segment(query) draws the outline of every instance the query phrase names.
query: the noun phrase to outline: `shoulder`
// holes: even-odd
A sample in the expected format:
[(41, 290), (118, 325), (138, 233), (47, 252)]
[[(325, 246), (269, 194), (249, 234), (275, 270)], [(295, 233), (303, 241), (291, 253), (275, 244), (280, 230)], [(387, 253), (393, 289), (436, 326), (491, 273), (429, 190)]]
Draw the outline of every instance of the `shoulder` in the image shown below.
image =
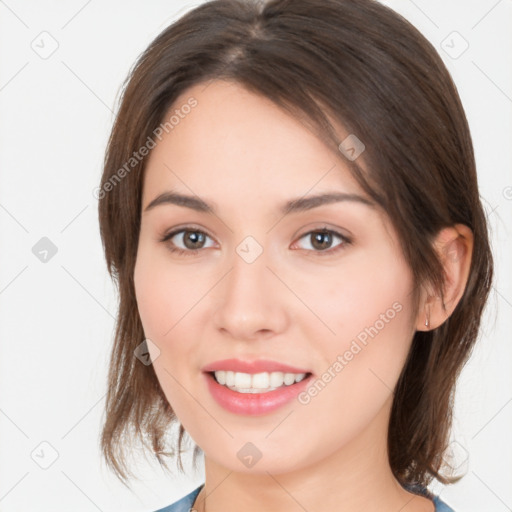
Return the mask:
[(434, 494), (427, 488), (421, 485), (415, 484), (410, 485), (403, 485), (409, 491), (423, 496), (428, 498), (434, 502), (435, 508), (435, 512), (455, 512), (453, 509), (440, 499), (440, 497)]
[(204, 484), (202, 484), (190, 493), (174, 503), (166, 507), (160, 509), (154, 512), (189, 512), (192, 507), (195, 500), (200, 491)]
[(433, 499), (435, 506), (435, 512), (455, 512), (454, 510), (441, 500), (438, 496), (434, 496)]
[[(202, 484), (190, 493), (174, 503), (166, 507), (160, 509), (154, 512), (190, 512), (196, 498), (204, 484)], [(425, 489), (418, 489), (417, 487), (413, 490), (420, 494), (427, 495), (432, 499), (435, 505), (435, 512), (456, 512), (438, 497), (431, 494)]]

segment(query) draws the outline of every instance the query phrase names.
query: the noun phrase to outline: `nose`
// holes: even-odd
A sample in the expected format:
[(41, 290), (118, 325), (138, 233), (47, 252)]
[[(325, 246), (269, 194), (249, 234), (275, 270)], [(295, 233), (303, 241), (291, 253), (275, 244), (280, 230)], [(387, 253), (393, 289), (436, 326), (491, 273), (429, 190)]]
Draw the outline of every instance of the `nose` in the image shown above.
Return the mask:
[(214, 321), (215, 327), (235, 340), (254, 340), (273, 336), (286, 330), (289, 321), (288, 314), (289, 308), (286, 302), (290, 300), (290, 293), (285, 286), (268, 265), (268, 260), (264, 251), (256, 260), (250, 263), (246, 261), (236, 253), (230, 260), (231, 266), (227, 274), (219, 285), (215, 287), (217, 296), (215, 301), (217, 305), (214, 315)]

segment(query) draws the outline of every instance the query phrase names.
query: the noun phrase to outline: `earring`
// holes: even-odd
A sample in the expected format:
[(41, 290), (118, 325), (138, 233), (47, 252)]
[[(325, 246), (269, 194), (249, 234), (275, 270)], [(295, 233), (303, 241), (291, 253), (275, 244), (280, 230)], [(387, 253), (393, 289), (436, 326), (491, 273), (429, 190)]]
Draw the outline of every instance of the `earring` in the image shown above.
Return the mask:
[(429, 307), (427, 304), (426, 309), (427, 313), (426, 314), (425, 326), (428, 327), (429, 327)]

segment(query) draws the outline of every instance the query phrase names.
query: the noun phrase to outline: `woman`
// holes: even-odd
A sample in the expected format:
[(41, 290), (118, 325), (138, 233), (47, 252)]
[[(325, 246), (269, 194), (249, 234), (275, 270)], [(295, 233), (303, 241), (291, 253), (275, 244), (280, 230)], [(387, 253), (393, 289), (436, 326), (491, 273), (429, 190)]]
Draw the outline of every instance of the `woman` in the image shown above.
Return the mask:
[(178, 458), (185, 431), (196, 442), (194, 456), (205, 453), (205, 484), (164, 510), (230, 511), (243, 510), (446, 511), (452, 510), (426, 488), (433, 478), (449, 484), (458, 478), (446, 473), (444, 455), (449, 441), (454, 385), (476, 339), (494, 273), (485, 215), (480, 203), (471, 136), (456, 88), (436, 51), (414, 27), (391, 10), (371, 0), (281, 0), (267, 1), (217, 0), (198, 6), (161, 33), (142, 55), (128, 78), (107, 150), (99, 197), (100, 228), (109, 272), (119, 285), (120, 308), (109, 374), (109, 392), (101, 445), (107, 462), (124, 482), (130, 473), (124, 452), (137, 439), (165, 466), (168, 426), (179, 421)]

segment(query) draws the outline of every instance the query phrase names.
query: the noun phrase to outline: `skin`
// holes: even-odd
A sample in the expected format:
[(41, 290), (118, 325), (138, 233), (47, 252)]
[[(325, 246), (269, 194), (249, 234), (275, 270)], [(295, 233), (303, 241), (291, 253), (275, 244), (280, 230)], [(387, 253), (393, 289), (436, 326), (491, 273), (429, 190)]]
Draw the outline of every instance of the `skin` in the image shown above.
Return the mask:
[[(143, 186), (141, 230), (134, 279), (139, 310), (158, 381), (182, 424), (205, 454), (206, 484), (194, 507), (209, 512), (256, 511), (372, 511), (433, 512), (433, 502), (405, 491), (392, 475), (388, 460), (386, 438), (394, 385), (397, 381), (416, 330), (425, 330), (426, 306), (428, 302), (431, 329), (441, 324), (452, 312), (463, 293), (469, 269), (472, 245), (471, 231), (462, 224), (442, 230), (436, 243), (446, 260), (445, 310), (440, 302), (425, 289), (417, 316), (411, 307), (412, 273), (403, 258), (395, 232), (382, 210), (356, 202), (338, 202), (283, 216), (278, 209), (288, 199), (335, 191), (365, 195), (345, 167), (343, 156), (334, 154), (314, 134), (267, 99), (251, 93), (236, 83), (218, 81), (193, 86), (176, 100), (173, 110), (193, 96), (199, 103), (150, 153)], [(306, 406), (295, 400), (274, 412), (259, 416), (236, 415), (221, 408), (210, 395), (200, 368), (221, 358), (270, 359), (309, 369), (318, 378), (349, 348), (358, 334), (379, 319), (395, 302), (402, 308)], [(215, 216), (170, 203), (143, 211), (157, 195), (170, 190), (196, 196), (217, 206)], [(166, 233), (178, 228), (203, 231), (207, 235), (196, 254), (179, 255), (170, 251), (171, 245), (190, 251), (194, 244), (181, 233), (166, 242), (159, 241)], [(251, 235), (264, 251), (250, 264), (235, 251), (246, 237)], [(325, 249), (316, 247), (311, 232), (326, 227), (351, 238), (348, 245), (335, 235)], [(263, 454), (251, 469), (242, 464), (236, 453), (249, 441)]]

